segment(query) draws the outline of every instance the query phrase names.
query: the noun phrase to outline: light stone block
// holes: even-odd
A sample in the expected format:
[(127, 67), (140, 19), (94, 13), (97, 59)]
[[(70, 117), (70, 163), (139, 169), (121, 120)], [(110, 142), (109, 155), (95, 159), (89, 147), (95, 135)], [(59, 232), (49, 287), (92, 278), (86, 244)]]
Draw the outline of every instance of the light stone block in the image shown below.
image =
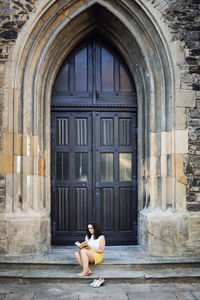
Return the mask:
[[(40, 187), (41, 186), (40, 182), (40, 178), (36, 175), (32, 175), (31, 178), (32, 195), (31, 204), (31, 208), (35, 210), (36, 211), (38, 211), (38, 203), (41, 202), (42, 202), (41, 196), (41, 192)], [(48, 199), (49, 203), (50, 201), (50, 196)]]
[(178, 129), (185, 129), (186, 127), (186, 111), (185, 107), (177, 107), (176, 110), (176, 123), (175, 128)]
[(23, 158), (23, 174), (30, 175), (36, 175), (37, 173), (37, 169), (38, 159), (37, 157), (25, 156)]
[(150, 155), (153, 156), (151, 155), (156, 155), (158, 150), (157, 147), (157, 142), (158, 134), (153, 132), (151, 132), (150, 135)]
[(172, 152), (172, 132), (168, 131), (170, 132), (163, 131), (162, 133), (161, 131), (161, 154), (171, 154)]
[(24, 213), (18, 216), (11, 215), (8, 222), (8, 226), (9, 248), (9, 252), (14, 254), (25, 253), (35, 253), (44, 251), (48, 249), (49, 245), (49, 238), (50, 234), (49, 232), (50, 228), (49, 223), (49, 217), (47, 216), (34, 215), (34, 213)]
[(151, 209), (155, 209), (157, 207), (158, 203), (157, 204), (158, 198), (158, 187), (157, 178), (152, 176), (151, 177), (150, 181), (147, 185), (146, 183), (146, 194), (147, 200), (149, 197), (150, 201), (150, 205), (149, 203)]
[(166, 201), (165, 205), (166, 205), (164, 209), (173, 209), (174, 205), (174, 201), (173, 192), (174, 192), (173, 188), (174, 178), (172, 177), (166, 177), (166, 190), (165, 201)]
[(172, 162), (173, 160), (172, 169), (172, 176), (175, 177), (183, 177), (184, 175), (184, 154), (172, 154)]
[(156, 176), (157, 174), (157, 157), (155, 156), (151, 156), (150, 159), (150, 172), (151, 176)]
[(175, 153), (188, 153), (188, 131), (187, 129), (185, 130), (176, 130), (175, 133)]
[(176, 178), (177, 181), (175, 187), (175, 203), (176, 211), (181, 212), (186, 212), (186, 180), (184, 183), (184, 181), (181, 176), (181, 178)]
[(13, 197), (14, 187), (13, 189), (14, 183), (14, 179), (15, 175), (11, 174), (7, 174), (9, 175), (6, 175), (6, 212), (9, 213), (12, 211), (13, 205), (13, 201), (14, 201)]
[(192, 215), (187, 212), (183, 213), (173, 212), (164, 211), (160, 209), (156, 209), (152, 211), (145, 209), (139, 213), (139, 227), (141, 232), (139, 237), (140, 245), (147, 251), (152, 255), (167, 256), (199, 256), (200, 254), (199, 236), (200, 228), (200, 222), (199, 213)]
[(23, 185), (22, 202), (22, 210), (25, 212), (29, 210), (31, 205), (30, 205), (32, 198), (33, 194), (32, 196), (31, 183), (31, 176), (29, 175), (23, 175), (23, 179), (22, 183)]
[(195, 107), (196, 105), (196, 91), (190, 90), (177, 90), (176, 97), (176, 105), (182, 107)]

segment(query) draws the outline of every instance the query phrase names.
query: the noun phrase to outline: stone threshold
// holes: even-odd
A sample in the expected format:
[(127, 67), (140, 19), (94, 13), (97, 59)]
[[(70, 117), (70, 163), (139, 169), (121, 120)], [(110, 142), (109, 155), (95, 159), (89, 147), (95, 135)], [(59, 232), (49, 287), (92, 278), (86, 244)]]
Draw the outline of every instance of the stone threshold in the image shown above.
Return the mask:
[[(104, 253), (105, 258), (102, 265), (114, 265), (121, 264), (125, 265), (148, 264), (180, 264), (182, 263), (187, 264), (191, 264), (200, 263), (200, 257), (194, 256), (187, 256), (175, 257), (167, 256), (163, 257), (159, 256), (153, 256), (144, 251), (141, 247), (137, 246), (107, 246)], [(68, 264), (72, 265), (76, 264), (74, 257), (74, 253), (79, 249), (75, 246), (65, 246), (61, 247), (53, 247), (49, 250), (42, 253), (33, 254), (33, 253), (28, 254), (8, 255), (0, 255), (0, 264), (4, 263), (21, 264), (58, 264), (62, 264), (66, 265)]]

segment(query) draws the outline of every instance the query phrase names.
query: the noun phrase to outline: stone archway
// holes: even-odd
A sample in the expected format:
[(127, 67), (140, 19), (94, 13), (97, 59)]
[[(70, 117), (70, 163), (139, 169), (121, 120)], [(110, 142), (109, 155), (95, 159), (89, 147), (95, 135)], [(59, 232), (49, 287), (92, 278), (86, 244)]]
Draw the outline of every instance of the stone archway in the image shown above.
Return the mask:
[[(11, 67), (14, 75), (10, 79), (14, 93), (11, 98), (14, 104), (13, 108), (14, 113), (14, 148), (19, 137), (22, 141), (22, 146), (16, 158), (17, 170), (12, 188), (13, 201), (10, 221), (12, 225), (19, 221), (23, 226), (30, 225), (31, 236), (27, 243), (35, 242), (35, 251), (40, 251), (50, 246), (50, 227), (49, 223), (50, 197), (50, 114), (51, 89), (58, 70), (66, 56), (76, 44), (94, 29), (100, 30), (118, 49), (128, 65), (135, 81), (138, 98), (138, 206), (140, 214), (139, 238), (140, 244), (151, 251), (151, 246), (155, 241), (153, 237), (147, 234), (155, 219), (155, 210), (164, 212), (168, 209), (172, 212), (176, 210), (185, 211), (185, 202), (176, 200), (176, 181), (174, 171), (174, 158), (172, 154), (177, 152), (174, 148), (174, 100), (172, 61), (165, 40), (156, 28), (156, 23), (137, 2), (125, 4), (121, 0), (116, 3), (112, 1), (92, 0), (90, 1), (46, 1), (43, 7), (36, 14), (24, 29), (26, 33), (25, 37), (20, 36), (13, 52), (13, 63)], [(11, 247), (17, 244), (21, 236), (16, 236)], [(18, 245), (18, 252), (23, 251), (23, 245)], [(162, 252), (166, 245), (165, 243), (158, 251)], [(17, 212), (22, 213), (19, 220)], [(173, 215), (176, 224), (177, 217)]]

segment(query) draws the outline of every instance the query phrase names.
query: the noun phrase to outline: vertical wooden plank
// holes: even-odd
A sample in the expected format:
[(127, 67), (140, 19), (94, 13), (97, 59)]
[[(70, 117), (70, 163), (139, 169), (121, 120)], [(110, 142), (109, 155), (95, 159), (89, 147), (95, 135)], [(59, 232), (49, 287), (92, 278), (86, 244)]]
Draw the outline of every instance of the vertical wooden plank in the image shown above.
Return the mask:
[(113, 119), (107, 119), (101, 118), (101, 146), (112, 146), (113, 144), (113, 130), (114, 132), (113, 123)]
[(96, 90), (97, 92), (101, 92), (102, 90), (101, 74), (101, 52), (100, 43), (96, 43)]
[(75, 88), (75, 73), (74, 64), (75, 64), (74, 60), (74, 56), (71, 55), (70, 59), (69, 68), (69, 72), (70, 76), (69, 81), (69, 85), (70, 95), (73, 95)]
[(120, 90), (120, 80), (119, 65), (119, 59), (116, 55), (114, 58), (114, 67), (115, 65), (114, 70), (114, 89), (117, 96)]
[(89, 43), (87, 44), (88, 52), (87, 50), (88, 56), (87, 60), (88, 62), (87, 66), (88, 68), (88, 92), (91, 93), (92, 93), (93, 85), (92, 79), (93, 73), (92, 65), (93, 61), (92, 62), (93, 54), (93, 48), (91, 43)]
[(82, 48), (79, 52), (75, 54), (75, 90), (76, 92), (87, 91), (87, 53), (87, 47)]
[(86, 146), (87, 144), (87, 119), (80, 118), (76, 118), (76, 127), (75, 125), (76, 131), (76, 145), (79, 146)]
[(76, 226), (77, 230), (83, 230), (83, 232), (86, 228), (88, 218), (87, 201), (87, 189), (85, 188), (76, 188), (76, 205), (77, 213)]
[(114, 229), (114, 209), (113, 188), (102, 188), (101, 191), (101, 226), (102, 230), (109, 230), (113, 231)]
[[(101, 75), (102, 87), (102, 91), (107, 92), (109, 91), (110, 92), (114, 91), (114, 60), (112, 55), (108, 50), (103, 47), (101, 47)], [(105, 75), (106, 73), (106, 77)]]

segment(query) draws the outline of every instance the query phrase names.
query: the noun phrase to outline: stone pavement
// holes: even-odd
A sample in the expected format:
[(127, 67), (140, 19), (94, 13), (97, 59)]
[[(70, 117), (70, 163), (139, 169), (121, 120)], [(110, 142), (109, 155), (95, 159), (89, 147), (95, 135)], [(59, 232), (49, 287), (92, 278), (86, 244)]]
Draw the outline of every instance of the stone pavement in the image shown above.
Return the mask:
[(27, 284), (23, 285), (19, 284), (15, 285), (11, 284), (0, 284), (0, 300), (94, 300), (110, 300), (114, 299), (125, 300), (200, 300), (200, 283), (182, 284), (184, 283), (150, 284), (109, 284), (109, 282), (105, 282), (105, 285), (98, 288), (93, 288), (88, 284)]

